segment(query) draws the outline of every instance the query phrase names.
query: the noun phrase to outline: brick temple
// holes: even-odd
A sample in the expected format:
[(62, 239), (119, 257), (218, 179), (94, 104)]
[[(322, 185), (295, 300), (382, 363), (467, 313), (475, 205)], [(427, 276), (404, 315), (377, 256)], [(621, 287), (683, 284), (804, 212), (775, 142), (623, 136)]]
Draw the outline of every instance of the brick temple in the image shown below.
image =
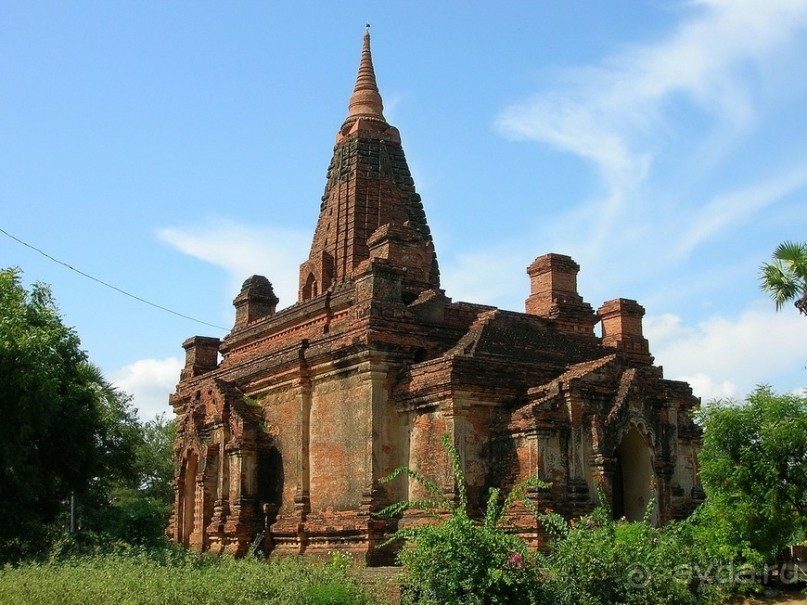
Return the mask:
[[(701, 499), (696, 456), (701, 436), (689, 413), (699, 404), (686, 383), (663, 379), (662, 368), (655, 366), (642, 330), (643, 307), (631, 299), (611, 299), (595, 310), (577, 293), (578, 264), (563, 254), (541, 255), (526, 269), (524, 313), (450, 299), (441, 288), (437, 257), (423, 207), (408, 167), (398, 130), (386, 122), (371, 57), (369, 33), (365, 33), (358, 74), (345, 121), (338, 130), (310, 252), (300, 266), (298, 302), (281, 310), (267, 277), (250, 276), (234, 300), (236, 322), (224, 340), (196, 335), (183, 343), (187, 359), (171, 404), (177, 416), (175, 502), (168, 532), (173, 539), (198, 549), (241, 554), (257, 543), (268, 553), (323, 554), (335, 549), (351, 552), (369, 565), (388, 563), (392, 554), (380, 544), (398, 525), (422, 521), (417, 511), (389, 521), (372, 514), (391, 502), (421, 497), (421, 487), (403, 476), (387, 484), (381, 480), (396, 467), (406, 465), (438, 481), (449, 498), (457, 493), (441, 438), (446, 433), (461, 455), (472, 510), (481, 510), (490, 487), (508, 488), (530, 475), (552, 483), (551, 488), (527, 493), (539, 510), (551, 509), (569, 517), (592, 510), (600, 486), (618, 517), (640, 518), (655, 492), (654, 518), (660, 523), (689, 514)], [(535, 518), (524, 510), (514, 512), (511, 522), (529, 543), (540, 546), (542, 534)]]

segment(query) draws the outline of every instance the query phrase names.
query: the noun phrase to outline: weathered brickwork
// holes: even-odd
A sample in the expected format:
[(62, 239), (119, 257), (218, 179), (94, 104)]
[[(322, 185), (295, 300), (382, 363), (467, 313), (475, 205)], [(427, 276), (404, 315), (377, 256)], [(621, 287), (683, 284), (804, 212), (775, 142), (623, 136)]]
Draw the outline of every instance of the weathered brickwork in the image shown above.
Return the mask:
[[(393, 501), (424, 496), (421, 486), (402, 477), (385, 484), (381, 478), (403, 464), (437, 480), (450, 498), (458, 493), (440, 437), (447, 433), (462, 457), (472, 509), (480, 511), (490, 487), (506, 488), (531, 475), (552, 483), (551, 489), (528, 492), (535, 506), (572, 516), (592, 510), (601, 488), (617, 515), (638, 518), (655, 490), (657, 522), (687, 515), (702, 498), (696, 472), (700, 433), (689, 414), (698, 403), (687, 384), (664, 379), (641, 332), (644, 310), (637, 302), (620, 298), (604, 303), (596, 313), (577, 291), (578, 264), (566, 255), (546, 254), (528, 266), (529, 288), (524, 314), (450, 300), (442, 289), (431, 233), (395, 128), (386, 123), (370, 56), (369, 35), (365, 35), (359, 72), (346, 119), (338, 133), (309, 257), (300, 266), (298, 302), (280, 311), (270, 282), (263, 276), (250, 276), (235, 299), (235, 326), (223, 340), (196, 336), (185, 341), (186, 363), (171, 402), (177, 416), (175, 504), (168, 531), (173, 539), (204, 550), (242, 554), (258, 540), (266, 552), (324, 554), (333, 549), (349, 550), (370, 565), (390, 562), (392, 554), (382, 543), (395, 527), (425, 520), (416, 511), (396, 520), (381, 520), (372, 514)], [(544, 535), (526, 507), (514, 511), (510, 520), (529, 543), (539, 547)]]

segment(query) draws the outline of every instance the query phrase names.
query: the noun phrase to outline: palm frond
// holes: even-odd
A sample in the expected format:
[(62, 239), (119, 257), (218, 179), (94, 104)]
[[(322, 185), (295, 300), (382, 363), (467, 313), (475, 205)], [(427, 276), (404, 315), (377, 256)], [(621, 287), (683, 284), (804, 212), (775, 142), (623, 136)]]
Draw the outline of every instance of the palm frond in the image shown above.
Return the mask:
[(516, 502), (522, 502), (529, 511), (537, 517), (542, 516), (540, 512), (526, 494), (528, 488), (533, 487), (541, 489), (547, 489), (551, 488), (551, 483), (547, 483), (542, 481), (536, 477), (530, 477), (515, 485), (509, 492), (501, 506), (498, 505), (498, 501), (500, 492), (499, 488), (492, 488), (489, 495), (485, 515), (485, 526), (492, 528), (497, 527), (504, 515), (511, 510)]
[(785, 303), (796, 298), (800, 295), (804, 293), (805, 285), (804, 278), (800, 281), (796, 275), (792, 272), (788, 268), (780, 258), (773, 262), (765, 264), (760, 267), (760, 272), (761, 286), (762, 290), (770, 294), (775, 303), (777, 311), (781, 309)]
[(807, 243), (801, 243), (789, 241), (785, 241), (778, 246), (774, 252), (773, 258), (781, 261), (787, 265), (788, 269), (798, 277), (803, 279), (807, 278)]
[(528, 488), (533, 487), (541, 489), (547, 489), (551, 488), (551, 483), (547, 483), (534, 476), (532, 476), (516, 484), (509, 493), (502, 508), (503, 513), (508, 511), (517, 500), (523, 501), (532, 512), (537, 512), (532, 503), (526, 496), (526, 492)]
[(500, 492), (499, 488), (491, 488), (490, 490), (485, 512), (484, 525), (489, 528), (494, 528), (497, 526), (500, 516), (500, 510), (498, 505), (498, 501)]
[(401, 475), (405, 475), (418, 483), (425, 488), (435, 502), (447, 507), (451, 508), (451, 503), (446, 497), (442, 489), (436, 483), (417, 471), (404, 466), (396, 468), (388, 475), (381, 480), (384, 483), (389, 482)]
[(391, 518), (396, 517), (409, 510), (420, 510), (425, 511), (439, 518), (441, 512), (445, 512), (447, 510), (443, 503), (428, 499), (420, 500), (403, 500), (390, 505), (377, 512), (376, 516), (384, 518)]
[(452, 476), (456, 485), (458, 500), (457, 507), (463, 511), (467, 510), (467, 490), (465, 482), (463, 465), (457, 450), (451, 442), (450, 437), (446, 432), (441, 437), (441, 442), (448, 452), (452, 463)]

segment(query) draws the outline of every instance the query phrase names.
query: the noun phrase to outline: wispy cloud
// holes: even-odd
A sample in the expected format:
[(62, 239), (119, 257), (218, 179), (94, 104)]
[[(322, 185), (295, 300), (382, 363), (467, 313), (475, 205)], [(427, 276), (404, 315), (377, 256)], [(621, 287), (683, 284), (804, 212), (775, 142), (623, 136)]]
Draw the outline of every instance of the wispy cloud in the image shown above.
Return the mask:
[(748, 221), (753, 215), (793, 192), (807, 187), (807, 164), (779, 175), (774, 178), (744, 188), (723, 193), (709, 201), (705, 206), (686, 218), (686, 225), (682, 227), (676, 244), (673, 249), (673, 255), (680, 257), (686, 257), (702, 242), (711, 236), (734, 225)]
[[(226, 219), (193, 225), (159, 228), (157, 236), (178, 251), (226, 270), (229, 280), (226, 296), (232, 299), (238, 291), (244, 279), (254, 274), (266, 275), (271, 281), (282, 306), (289, 306), (297, 301), (297, 279), (299, 262), (307, 256), (307, 249), (310, 244), (310, 233), (295, 230), (253, 226)], [(111, 382), (132, 396), (141, 418), (148, 419), (162, 412), (169, 413), (168, 396), (175, 389), (183, 362), (174, 356), (163, 359), (140, 359), (108, 373)]]
[[(502, 111), (496, 121), (498, 129), (509, 138), (541, 142), (589, 161), (601, 177), (604, 193), (587, 202), (596, 219), (582, 224), (578, 244), (585, 256), (596, 257), (612, 244), (616, 232), (645, 231), (640, 222), (649, 220), (639, 207), (647, 202), (645, 187), (658, 157), (675, 137), (671, 118), (684, 110), (699, 112), (702, 132), (696, 137), (713, 146), (715, 140), (730, 141), (756, 124), (766, 77), (773, 62), (782, 60), (801, 69), (802, 56), (797, 43), (807, 29), (807, 3), (801, 0), (764, 3), (756, 0), (700, 0), (681, 5), (681, 20), (664, 39), (631, 47), (608, 57), (596, 65), (566, 70), (553, 88)], [(711, 207), (712, 215), (701, 216), (704, 236), (729, 217), (717, 203)], [(685, 254), (697, 241), (697, 234), (677, 250)], [(697, 207), (698, 200), (689, 200), (689, 211)], [(762, 205), (746, 207), (750, 214)]]
[(228, 272), (230, 279), (229, 289), (233, 296), (237, 293), (244, 279), (254, 274), (265, 275), (271, 282), (282, 307), (288, 306), (297, 301), (298, 266), (307, 256), (311, 233), (302, 231), (247, 225), (230, 220), (222, 220), (193, 226), (169, 227), (158, 230), (158, 237), (181, 252), (221, 267)]

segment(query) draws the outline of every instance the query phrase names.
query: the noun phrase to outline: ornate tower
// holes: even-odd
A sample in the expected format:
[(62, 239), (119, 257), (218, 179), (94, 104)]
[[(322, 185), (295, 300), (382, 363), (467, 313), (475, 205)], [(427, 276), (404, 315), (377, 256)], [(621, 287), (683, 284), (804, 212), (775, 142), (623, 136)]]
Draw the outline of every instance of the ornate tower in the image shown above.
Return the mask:
[[(360, 63), (354, 90), (349, 102), (348, 115), (338, 132), (309, 257), (300, 267), (299, 303), (320, 295), (329, 289), (352, 279), (359, 264), (373, 256), (394, 253), (407, 269), (404, 290), (411, 290), (411, 296), (429, 287), (439, 287), (439, 272), (430, 232), (420, 198), (416, 191), (403, 151), (398, 130), (387, 123), (383, 115), (383, 104), (377, 85), (371, 56), (369, 31), (365, 31)], [(384, 233), (374, 233), (385, 226)]]

